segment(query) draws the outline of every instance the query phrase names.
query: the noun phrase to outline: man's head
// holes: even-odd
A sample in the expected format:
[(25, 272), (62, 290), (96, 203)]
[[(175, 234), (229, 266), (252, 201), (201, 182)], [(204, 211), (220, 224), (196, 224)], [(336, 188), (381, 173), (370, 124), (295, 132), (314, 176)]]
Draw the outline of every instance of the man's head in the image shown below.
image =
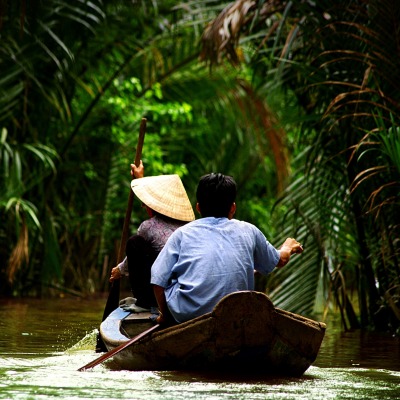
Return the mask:
[(197, 207), (203, 218), (204, 217), (225, 217), (232, 218), (236, 208), (235, 201), (237, 189), (236, 183), (232, 177), (217, 173), (210, 173), (212, 174), (205, 175), (201, 177), (197, 188), (196, 195), (198, 204)]

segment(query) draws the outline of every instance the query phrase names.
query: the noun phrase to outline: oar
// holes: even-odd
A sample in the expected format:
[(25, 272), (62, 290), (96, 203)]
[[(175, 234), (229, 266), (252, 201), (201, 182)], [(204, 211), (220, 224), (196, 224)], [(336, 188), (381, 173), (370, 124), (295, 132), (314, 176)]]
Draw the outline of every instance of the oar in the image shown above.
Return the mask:
[(92, 368), (101, 363), (105, 361), (121, 351), (135, 343), (141, 339), (147, 336), (154, 331), (160, 327), (160, 326), (161, 325), (157, 324), (147, 330), (136, 336), (125, 343), (124, 343), (110, 351), (84, 366), (78, 369), (78, 371), (83, 371)]
[[(125, 216), (119, 249), (117, 263), (122, 262), (125, 256), (125, 249), (129, 232), (129, 227), (132, 210), (134, 194), (130, 188), (127, 208)], [(109, 294), (103, 314), (102, 321), (104, 321), (109, 315), (113, 311), (119, 306), (120, 284), (120, 279), (112, 281)], [(146, 129), (146, 125), (147, 121), (145, 117), (141, 119), (140, 129), (138, 141), (136, 149), (135, 165), (139, 166), (142, 154), (142, 151)], [(99, 334), (97, 335), (96, 352), (102, 352), (107, 351), (107, 349)]]

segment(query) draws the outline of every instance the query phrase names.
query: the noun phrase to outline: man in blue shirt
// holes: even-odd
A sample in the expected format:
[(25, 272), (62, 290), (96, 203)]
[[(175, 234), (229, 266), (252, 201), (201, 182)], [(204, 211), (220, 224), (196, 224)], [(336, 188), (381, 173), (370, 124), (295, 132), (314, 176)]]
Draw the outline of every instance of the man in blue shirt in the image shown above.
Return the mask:
[(235, 202), (237, 187), (232, 177), (212, 173), (201, 177), (196, 193), (197, 199), (196, 209), (200, 212), (202, 218), (189, 223), (174, 232), (152, 266), (151, 280), (160, 311), (157, 323), (183, 322), (212, 311), (217, 302), (230, 293), (245, 290), (254, 290), (254, 271), (267, 275), (276, 267), (282, 267), (288, 262), (292, 254), (303, 252), (302, 246), (295, 239), (287, 238), (279, 250), (269, 243), (261, 231), (252, 224), (233, 219), (236, 209)]

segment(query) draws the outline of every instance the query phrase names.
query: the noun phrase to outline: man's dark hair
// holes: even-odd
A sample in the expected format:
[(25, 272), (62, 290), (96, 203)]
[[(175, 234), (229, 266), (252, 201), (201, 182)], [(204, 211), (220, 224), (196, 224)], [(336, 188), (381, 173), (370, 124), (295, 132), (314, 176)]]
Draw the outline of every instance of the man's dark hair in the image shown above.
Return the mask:
[(197, 201), (199, 204), (202, 217), (214, 217), (218, 218), (223, 217), (228, 217), (231, 206), (235, 201), (237, 189), (236, 181), (232, 177), (224, 175), (220, 173), (211, 173), (201, 177), (196, 192)]

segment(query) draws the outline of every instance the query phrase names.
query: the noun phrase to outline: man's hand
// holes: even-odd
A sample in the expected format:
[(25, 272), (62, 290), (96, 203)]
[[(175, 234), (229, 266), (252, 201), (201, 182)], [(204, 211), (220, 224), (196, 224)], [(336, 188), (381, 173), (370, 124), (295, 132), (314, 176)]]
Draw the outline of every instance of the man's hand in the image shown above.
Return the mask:
[(144, 167), (142, 161), (141, 159), (139, 165), (137, 168), (135, 164), (131, 164), (131, 174), (132, 178), (143, 178), (144, 176)]
[(120, 279), (121, 275), (120, 269), (118, 267), (114, 267), (111, 272), (111, 275), (109, 281), (112, 282), (113, 280)]
[(159, 316), (156, 318), (156, 322), (161, 325), (165, 325), (167, 324), (167, 320), (161, 312), (160, 312)]
[(301, 244), (293, 238), (287, 238), (281, 247), (280, 251), (281, 250), (282, 250), (290, 252), (290, 255), (297, 254), (299, 254), (303, 252), (303, 248)]
[(169, 312), (169, 310), (166, 315), (160, 312), (158, 317), (156, 318), (156, 322), (164, 327), (167, 327), (172, 326), (177, 324), (177, 323)]
[(303, 248), (301, 244), (299, 242), (292, 238), (287, 238), (279, 250), (280, 252), (280, 259), (277, 265), (278, 269), (282, 267), (288, 263), (291, 256), (291, 255), (295, 254), (299, 254), (303, 252)]

